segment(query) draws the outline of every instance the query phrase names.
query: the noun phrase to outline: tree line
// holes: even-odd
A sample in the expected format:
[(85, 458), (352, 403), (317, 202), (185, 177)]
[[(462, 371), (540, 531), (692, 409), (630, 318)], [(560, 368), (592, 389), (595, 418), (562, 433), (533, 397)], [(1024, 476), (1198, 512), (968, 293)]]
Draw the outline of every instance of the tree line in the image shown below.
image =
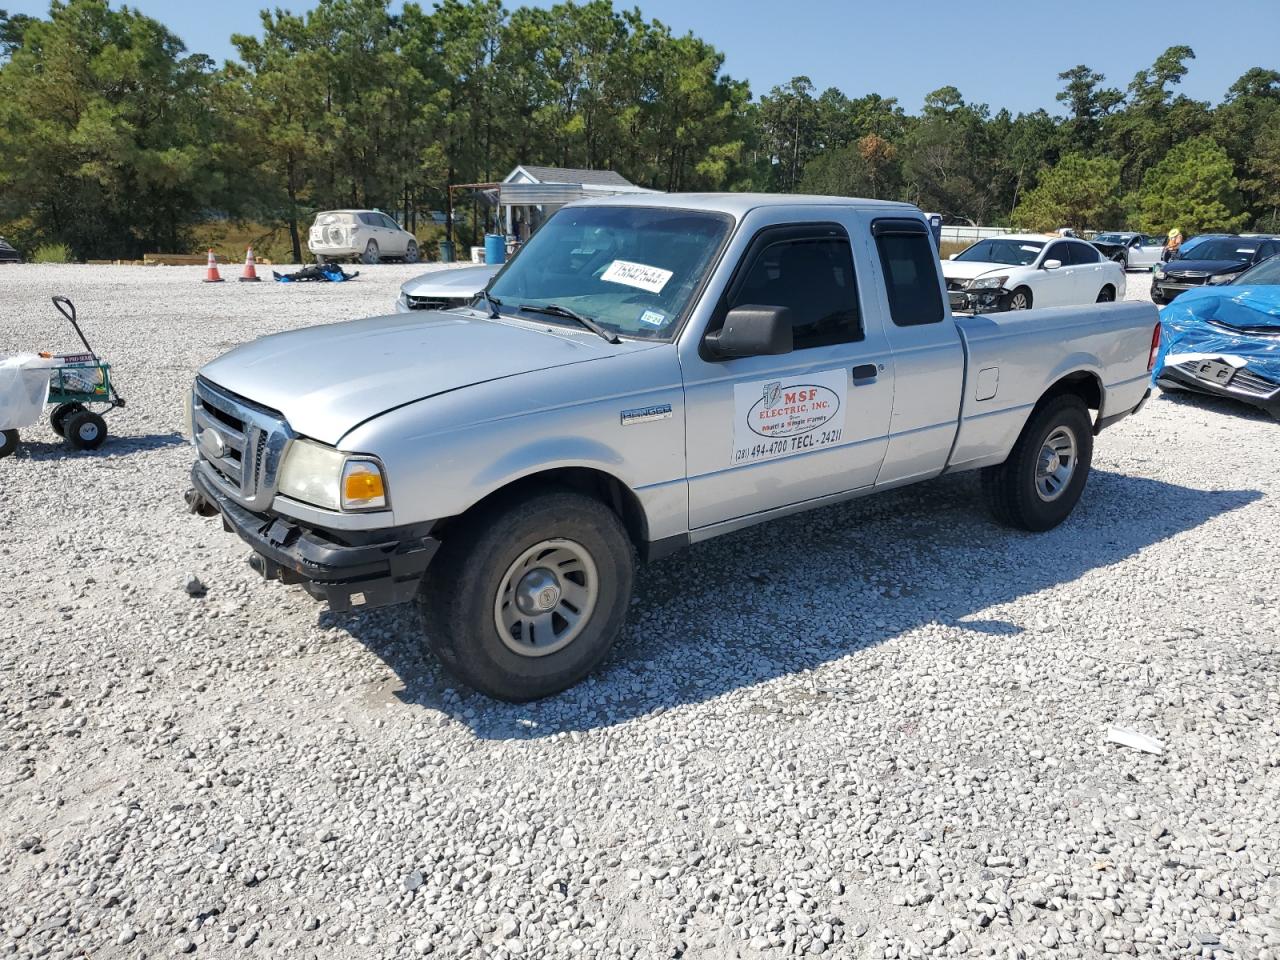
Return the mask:
[(286, 227), (293, 256), (301, 259), (309, 217), (319, 208), (374, 207), (394, 213), (412, 230), (432, 211), (447, 208), (450, 185), (498, 180), (517, 163), (613, 169), (641, 185), (663, 190), (765, 190), (906, 199), (956, 222), (1090, 228), (1280, 230), (1280, 71), (1248, 69), (1216, 105), (1188, 98), (1177, 89), (1195, 55), (1189, 46), (1171, 47), (1121, 90), (1084, 64), (1059, 73), (1061, 113), (1018, 113), (966, 101), (953, 85), (928, 94), (918, 114), (877, 93), (854, 98), (800, 76), (754, 100), (747, 84), (725, 74), (723, 54), (706, 41), (602, 0), (507, 10), (499, 0), (440, 0), (429, 9), (411, 2), (393, 14), (386, 0), (323, 0), (307, 13), (263, 10), (261, 36), (233, 35), (236, 58), (223, 64), (193, 52), (158, 21), (102, 0), (54, 0), (47, 18), (0, 15), (0, 231), (23, 244), (62, 243), (80, 258), (136, 257), (144, 251), (189, 249), (195, 227), (212, 220), (243, 220)]

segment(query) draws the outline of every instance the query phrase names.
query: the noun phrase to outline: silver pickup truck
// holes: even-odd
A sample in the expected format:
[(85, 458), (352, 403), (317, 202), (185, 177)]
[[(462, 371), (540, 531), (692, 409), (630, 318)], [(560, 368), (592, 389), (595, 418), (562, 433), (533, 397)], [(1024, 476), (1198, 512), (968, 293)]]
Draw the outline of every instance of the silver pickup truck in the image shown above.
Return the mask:
[(900, 203), (794, 196), (654, 194), (584, 202), (557, 212), (468, 308), (364, 319), (270, 336), (240, 347), (203, 367), (193, 387), (189, 413), (197, 455), (187, 502), (194, 513), (216, 515), (253, 548), (251, 563), (268, 578), (300, 584), (335, 610), (408, 601), (419, 604), (426, 641), (453, 675), (493, 697), (520, 702), (560, 692), (597, 667), (625, 626), (636, 562), (782, 515), (963, 470), (981, 470), (985, 495), (998, 520), (1028, 530), (1048, 530), (1068, 517), (1086, 484), (1095, 433), (1142, 406), (1160, 333), (1155, 307), (1135, 302), (973, 317), (951, 316), (933, 238), (919, 209)]

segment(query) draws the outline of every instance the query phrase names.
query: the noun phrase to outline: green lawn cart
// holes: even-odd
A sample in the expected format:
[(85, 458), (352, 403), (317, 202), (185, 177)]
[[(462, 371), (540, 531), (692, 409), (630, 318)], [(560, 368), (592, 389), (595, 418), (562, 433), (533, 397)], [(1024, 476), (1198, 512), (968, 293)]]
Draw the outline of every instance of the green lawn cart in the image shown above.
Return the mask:
[(74, 304), (64, 296), (52, 297), (55, 306), (70, 323), (86, 349), (86, 353), (61, 355), (31, 354), (0, 358), (0, 458), (9, 456), (18, 449), (20, 441), (18, 429), (36, 423), (45, 405), (54, 405), (49, 419), (53, 429), (72, 449), (95, 450), (105, 441), (108, 432), (103, 414), (126, 405), (111, 383), (110, 366), (96, 355), (79, 326)]

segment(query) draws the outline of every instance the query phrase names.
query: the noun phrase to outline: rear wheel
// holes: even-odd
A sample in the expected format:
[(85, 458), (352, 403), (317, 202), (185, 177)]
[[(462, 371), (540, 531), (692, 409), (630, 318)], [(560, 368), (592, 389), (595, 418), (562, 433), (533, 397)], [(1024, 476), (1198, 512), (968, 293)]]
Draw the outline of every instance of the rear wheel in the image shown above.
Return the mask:
[(482, 693), (511, 702), (523, 702), (559, 693), (581, 680), (601, 663), (623, 629), (632, 591), (634, 564), (633, 548), (616, 513), (598, 501), (570, 490), (548, 489), (531, 497), (496, 507), (448, 534), (418, 599), (428, 644), (451, 674)]
[(365, 264), (370, 265), (376, 264), (380, 262), (380, 252), (378, 244), (375, 240), (369, 240), (361, 257), (361, 261)]
[(1093, 434), (1088, 409), (1079, 397), (1069, 394), (1051, 399), (1035, 412), (1024, 428), (1007, 460), (1001, 465), (984, 469), (981, 478), (984, 494), (995, 517), (1004, 524), (1031, 531), (1044, 531), (1060, 524), (1072, 511), (1084, 488), (1091, 464)]
[(1010, 296), (1008, 310), (1024, 310), (1031, 309), (1032, 305), (1032, 295), (1030, 290), (1025, 287), (1017, 287)]
[(15, 429), (0, 431), (0, 459), (10, 456), (17, 451), (20, 443), (19, 432)]
[(50, 416), (51, 427), (58, 436), (65, 436), (65, 424), (68, 417), (75, 413), (85, 409), (82, 404), (74, 402), (57, 405)]
[(1096, 299), (1097, 303), (1114, 302), (1116, 298), (1115, 288), (1110, 285), (1105, 285), (1100, 291)]
[(409, 264), (416, 264), (420, 258), (420, 252), (417, 243), (411, 240), (407, 246), (404, 261)]
[(107, 429), (104, 419), (99, 415), (86, 409), (71, 414), (64, 423), (64, 435), (67, 442), (74, 450), (94, 450), (101, 446), (107, 435)]

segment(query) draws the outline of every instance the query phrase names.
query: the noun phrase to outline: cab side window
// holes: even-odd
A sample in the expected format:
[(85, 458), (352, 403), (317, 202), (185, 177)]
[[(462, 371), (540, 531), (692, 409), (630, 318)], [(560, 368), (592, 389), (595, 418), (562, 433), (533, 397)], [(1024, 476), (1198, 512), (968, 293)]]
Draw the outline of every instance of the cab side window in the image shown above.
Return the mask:
[(1070, 256), (1065, 243), (1057, 242), (1049, 245), (1044, 254), (1040, 262), (1042, 266), (1050, 260), (1059, 260), (1064, 267), (1070, 265)]
[(941, 322), (945, 315), (938, 277), (938, 260), (928, 236), (919, 222), (908, 219), (885, 219), (876, 221), (872, 226), (884, 275), (892, 322), (897, 326), (913, 326)]
[(847, 233), (840, 227), (815, 226), (815, 228), (784, 228), (762, 234), (753, 245), (746, 271), (736, 281), (727, 302), (727, 308), (744, 305), (788, 307), (792, 317), (794, 349), (799, 350), (858, 341), (864, 339), (850, 244)]

